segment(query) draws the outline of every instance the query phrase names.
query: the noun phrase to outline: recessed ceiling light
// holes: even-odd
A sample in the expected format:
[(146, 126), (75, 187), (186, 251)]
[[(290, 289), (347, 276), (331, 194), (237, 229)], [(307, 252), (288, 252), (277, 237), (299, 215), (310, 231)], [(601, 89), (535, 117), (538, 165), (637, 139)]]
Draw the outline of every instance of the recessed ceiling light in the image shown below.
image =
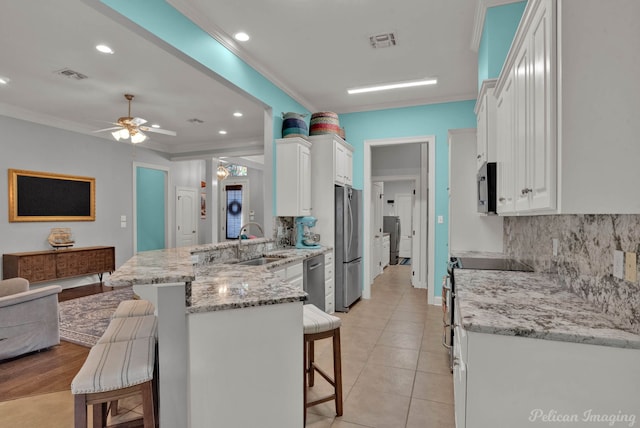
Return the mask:
[(5, 85), (9, 83), (10, 79), (5, 77), (1, 77), (0, 75), (0, 83), (1, 85)]
[(225, 130), (221, 130), (220, 129), (219, 134), (224, 135), (228, 134), (227, 133), (227, 131)]
[(404, 88), (437, 84), (437, 79), (426, 79), (414, 81), (393, 83), (372, 86), (348, 89), (348, 94), (356, 94), (370, 92), (387, 90)]
[(243, 113), (239, 112), (234, 112), (233, 115), (235, 117), (242, 117), (243, 115)]
[(100, 44), (101, 45), (97, 45), (96, 48), (99, 52), (107, 54), (113, 54), (114, 52), (110, 47), (106, 45)]
[(152, 124), (151, 127), (154, 128), (160, 128), (160, 125), (158, 124)]
[(241, 42), (245, 42), (249, 40), (250, 38), (248, 34), (244, 32), (239, 32), (234, 35), (234, 37), (235, 39)]

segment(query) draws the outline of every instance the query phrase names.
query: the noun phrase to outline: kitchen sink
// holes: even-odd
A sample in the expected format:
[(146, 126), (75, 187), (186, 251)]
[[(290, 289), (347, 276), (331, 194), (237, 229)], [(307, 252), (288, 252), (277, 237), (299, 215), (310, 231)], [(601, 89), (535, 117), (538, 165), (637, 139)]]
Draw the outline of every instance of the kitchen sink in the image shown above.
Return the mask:
[(254, 266), (263, 265), (278, 261), (284, 259), (281, 257), (262, 257), (254, 259), (236, 263), (242, 265), (250, 265)]

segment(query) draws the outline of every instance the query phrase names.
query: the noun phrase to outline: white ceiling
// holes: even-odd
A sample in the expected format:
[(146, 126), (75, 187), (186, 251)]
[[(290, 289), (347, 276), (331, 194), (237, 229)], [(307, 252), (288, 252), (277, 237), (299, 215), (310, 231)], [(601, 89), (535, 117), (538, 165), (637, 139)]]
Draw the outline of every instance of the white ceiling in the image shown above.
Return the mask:
[[(143, 145), (166, 153), (174, 158), (208, 155), (238, 155), (262, 153), (263, 106), (250, 96), (217, 81), (213, 73), (196, 67), (164, 44), (94, 0), (30, 0), (5, 2), (0, 19), (0, 76), (11, 78), (9, 85), (0, 86), (0, 114), (112, 139), (109, 133), (91, 134), (128, 113), (124, 93), (135, 94), (131, 113), (178, 133), (176, 137), (154, 134)], [(475, 98), (477, 91), (477, 54), (471, 48), (476, 10), (476, 0), (402, 0), (386, 2), (367, 0), (295, 0), (229, 1), (213, 0), (168, 0), (171, 4), (231, 49), (311, 111), (333, 111), (341, 113)], [(347, 95), (346, 89), (355, 86), (426, 78), (438, 78), (438, 85), (373, 94)], [(397, 38), (397, 46), (377, 50), (370, 47), (368, 36), (393, 31)], [(86, 75), (88, 79), (79, 81), (57, 75), (55, 71), (68, 68)], [(239, 46), (230, 36), (241, 29), (252, 36), (250, 41)], [(114, 55), (99, 54), (94, 47), (99, 43), (109, 44), (115, 51)], [(236, 109), (245, 113), (241, 120), (231, 116)], [(204, 120), (202, 124), (188, 123), (193, 118)], [(218, 135), (220, 128), (228, 131), (227, 136)]]

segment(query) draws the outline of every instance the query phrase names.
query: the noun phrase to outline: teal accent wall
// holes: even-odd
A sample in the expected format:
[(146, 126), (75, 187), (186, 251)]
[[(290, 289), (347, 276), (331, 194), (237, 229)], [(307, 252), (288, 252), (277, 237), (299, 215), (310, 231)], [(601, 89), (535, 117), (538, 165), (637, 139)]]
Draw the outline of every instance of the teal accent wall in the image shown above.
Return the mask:
[(476, 117), (474, 113), (475, 100), (464, 101), (375, 111), (341, 114), (340, 123), (345, 129), (347, 141), (354, 146), (354, 188), (363, 189), (364, 171), (364, 140), (435, 135), (435, 188), (429, 191), (435, 191), (435, 216), (443, 215), (444, 223), (435, 225), (435, 271), (429, 273), (434, 279), (434, 295), (441, 296), (441, 279), (446, 273), (446, 265), (448, 254), (448, 174), (448, 130), (453, 129), (476, 127)]
[(487, 9), (481, 40), (478, 52), (478, 90), (484, 80), (498, 77), (500, 73), (527, 3), (525, 1), (492, 7)]
[(138, 167), (136, 169), (136, 182), (137, 238), (137, 250), (138, 252), (165, 248), (165, 237), (166, 223), (165, 214), (166, 172), (161, 170)]
[[(310, 114), (308, 110), (267, 79), (208, 34), (163, 0), (100, 0), (106, 5), (176, 49), (212, 71), (218, 79), (226, 80), (271, 108), (273, 113), (273, 139), (281, 138), (282, 112), (296, 112)], [(276, 196), (274, 191), (273, 196), (273, 213), (275, 216)], [(272, 183), (275, 189), (275, 174)], [(275, 167), (275, 150), (273, 161)]]

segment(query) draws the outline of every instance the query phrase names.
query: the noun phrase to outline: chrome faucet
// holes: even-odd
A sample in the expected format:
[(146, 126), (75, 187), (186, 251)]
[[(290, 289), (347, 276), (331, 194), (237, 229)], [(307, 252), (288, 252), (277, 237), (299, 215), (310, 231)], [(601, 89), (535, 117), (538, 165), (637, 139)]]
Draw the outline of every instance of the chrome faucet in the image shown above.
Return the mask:
[(242, 241), (242, 233), (244, 229), (251, 225), (253, 225), (257, 227), (264, 238), (264, 232), (261, 225), (255, 222), (250, 222), (241, 226), (239, 230), (238, 237), (238, 245), (236, 251), (236, 258), (239, 259), (240, 253), (240, 248)]

